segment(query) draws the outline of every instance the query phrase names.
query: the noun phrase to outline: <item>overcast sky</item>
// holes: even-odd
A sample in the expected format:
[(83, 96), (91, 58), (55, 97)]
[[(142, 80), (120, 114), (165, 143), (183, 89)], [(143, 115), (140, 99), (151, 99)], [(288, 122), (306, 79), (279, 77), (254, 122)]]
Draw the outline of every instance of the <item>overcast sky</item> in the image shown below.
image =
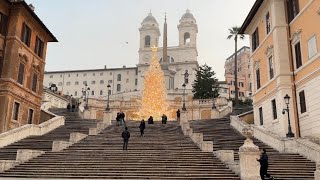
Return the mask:
[[(164, 14), (167, 13), (168, 33), (168, 46), (178, 46), (178, 31), (177, 26), (182, 15), (185, 13), (186, 9), (190, 9), (197, 21), (199, 31), (197, 45), (199, 55), (198, 60), (200, 65), (206, 63), (211, 66), (217, 74), (218, 80), (224, 80), (224, 60), (234, 52), (234, 41), (225, 39), (229, 33), (227, 29), (235, 25), (241, 26), (252, 6), (255, 0), (148, 0), (49, 0), (25, 0), (29, 3), (31, 3), (36, 7), (35, 12), (42, 20), (59, 41), (58, 43), (50, 43), (47, 50), (46, 71), (88, 69), (103, 68), (105, 64), (108, 67), (121, 67), (124, 65), (131, 67), (135, 66), (138, 62), (139, 36), (139, 28), (143, 19), (147, 16), (150, 10), (160, 25), (161, 35), (163, 30)], [(249, 45), (248, 39), (239, 42), (239, 48), (245, 45)], [(162, 46), (162, 37), (160, 37), (160, 46)]]

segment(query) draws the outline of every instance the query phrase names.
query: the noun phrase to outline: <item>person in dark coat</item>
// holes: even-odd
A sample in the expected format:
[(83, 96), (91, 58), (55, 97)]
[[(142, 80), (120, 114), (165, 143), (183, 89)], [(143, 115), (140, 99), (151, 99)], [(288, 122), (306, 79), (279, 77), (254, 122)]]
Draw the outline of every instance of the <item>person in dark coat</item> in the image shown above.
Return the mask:
[(123, 143), (123, 151), (126, 150), (127, 150), (128, 143), (130, 136), (130, 132), (128, 131), (128, 127), (125, 127), (125, 131), (122, 132), (122, 137), (124, 142)]
[(68, 103), (67, 108), (68, 112), (70, 112), (71, 107), (70, 103)]
[(176, 112), (177, 117), (177, 121), (180, 121), (180, 110), (179, 108)]
[(142, 120), (139, 127), (141, 135), (142, 136), (144, 136), (145, 122), (143, 118)]
[(153, 119), (153, 117), (151, 115), (148, 120), (148, 124), (154, 124)]
[(119, 121), (121, 126), (123, 123), (125, 123), (124, 118), (125, 120), (125, 114), (122, 112), (120, 112), (119, 115)]
[(73, 104), (72, 107), (72, 112), (76, 111), (75, 110), (75, 104)]
[(162, 124), (166, 124), (167, 122), (167, 117), (164, 113), (162, 116)]
[(116, 124), (117, 126), (120, 125), (120, 112), (118, 112), (116, 118)]
[(260, 176), (262, 180), (266, 179), (265, 178), (265, 176), (269, 178), (270, 179), (274, 179), (268, 174), (267, 170), (268, 172), (268, 156), (266, 152), (266, 149), (263, 149), (263, 151), (260, 157), (261, 158), (256, 160), (260, 162)]

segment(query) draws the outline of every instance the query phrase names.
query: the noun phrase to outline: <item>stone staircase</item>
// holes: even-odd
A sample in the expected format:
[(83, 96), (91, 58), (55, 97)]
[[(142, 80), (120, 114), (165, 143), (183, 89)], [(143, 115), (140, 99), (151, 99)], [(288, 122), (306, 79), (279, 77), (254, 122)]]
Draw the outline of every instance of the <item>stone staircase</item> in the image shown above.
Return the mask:
[(132, 121), (128, 121), (127, 125), (131, 134), (128, 147), (128, 151), (122, 151), (122, 138), (119, 136), (125, 127), (112, 125), (103, 130), (101, 133), (95, 136), (90, 136), (62, 151), (58, 152), (48, 152), (29, 161), (0, 174), (0, 177), (40, 178), (87, 178), (130, 179), (226, 179), (231, 180), (240, 178), (231, 171), (211, 153), (203, 152), (194, 144), (190, 138), (184, 136), (177, 122), (169, 122), (165, 126), (157, 122), (152, 125), (146, 125), (145, 136), (140, 138), (139, 126), (139, 122)]
[[(253, 139), (254, 144), (258, 146), (261, 149), (266, 149), (269, 157), (269, 168), (268, 172), (277, 179), (288, 179), (292, 180), (295, 179), (299, 180), (306, 179), (314, 179), (314, 172), (316, 168), (315, 163), (310, 161), (302, 156), (298, 154), (280, 153), (269, 146), (256, 139)], [(239, 147), (243, 145), (245, 138), (236, 130), (231, 126), (229, 118), (222, 118), (220, 119), (204, 120), (190, 121), (190, 126), (193, 130), (193, 132), (199, 132), (203, 133), (204, 140), (209, 141), (213, 141), (213, 151), (222, 150), (234, 150), (235, 160), (239, 160), (239, 154), (238, 156)]]
[(66, 112), (66, 109), (54, 109), (50, 111), (66, 118), (65, 125), (58, 128), (42, 136), (32, 136), (19, 141), (4, 147), (0, 149), (0, 160), (16, 160), (17, 149), (27, 149), (47, 151), (52, 151), (52, 142), (56, 140), (60, 140), (69, 141), (70, 133), (75, 132), (83, 133), (84, 134), (88, 134), (89, 128), (96, 127), (97, 121), (93, 120), (85, 120), (79, 119), (78, 112)]

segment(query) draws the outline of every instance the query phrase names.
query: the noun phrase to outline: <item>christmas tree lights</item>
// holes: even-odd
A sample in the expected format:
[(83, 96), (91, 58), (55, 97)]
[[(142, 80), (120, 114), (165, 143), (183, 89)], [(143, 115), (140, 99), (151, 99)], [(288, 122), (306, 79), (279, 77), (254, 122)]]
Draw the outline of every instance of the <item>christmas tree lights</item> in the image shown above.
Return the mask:
[(138, 116), (141, 118), (146, 119), (150, 116), (153, 116), (154, 120), (160, 120), (162, 115), (162, 114), (166, 114), (167, 112), (168, 107), (166, 99), (166, 90), (165, 85), (164, 74), (159, 63), (157, 55), (157, 48), (152, 46), (152, 50), (153, 54), (151, 62), (149, 68), (144, 75), (144, 85), (142, 94), (143, 94), (141, 101), (141, 108), (139, 109)]

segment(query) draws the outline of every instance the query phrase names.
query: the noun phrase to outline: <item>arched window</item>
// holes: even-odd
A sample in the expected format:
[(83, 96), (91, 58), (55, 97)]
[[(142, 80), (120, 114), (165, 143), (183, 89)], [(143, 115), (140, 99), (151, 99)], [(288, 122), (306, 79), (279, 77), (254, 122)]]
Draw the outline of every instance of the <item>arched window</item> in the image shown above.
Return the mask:
[(148, 34), (146, 37), (145, 35), (145, 47), (150, 47), (150, 44), (151, 38)]
[(184, 43), (185, 45), (190, 43), (190, 33), (186, 32), (184, 35)]
[(103, 91), (101, 89), (100, 91), (100, 95), (103, 95)]
[(117, 81), (121, 81), (121, 74), (118, 74), (117, 77)]

